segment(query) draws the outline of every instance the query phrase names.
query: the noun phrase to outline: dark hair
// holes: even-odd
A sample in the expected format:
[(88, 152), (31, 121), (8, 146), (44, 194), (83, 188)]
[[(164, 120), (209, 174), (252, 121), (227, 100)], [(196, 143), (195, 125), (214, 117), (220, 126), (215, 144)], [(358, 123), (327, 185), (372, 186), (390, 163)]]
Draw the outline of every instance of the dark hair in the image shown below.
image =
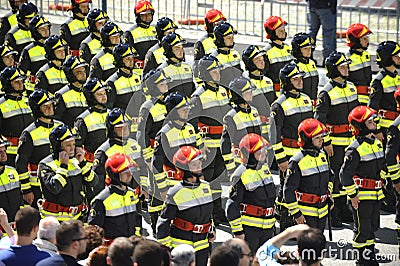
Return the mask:
[(17, 233), (17, 235), (22, 236), (29, 236), (35, 226), (39, 226), (40, 218), (41, 220), (40, 214), (38, 210), (29, 206), (18, 210), (16, 213), (15, 218), (15, 222)]
[(63, 251), (69, 249), (74, 240), (74, 239), (78, 239), (82, 237), (83, 225), (82, 221), (76, 220), (69, 220), (61, 223), (56, 232), (56, 239), (58, 250)]
[(211, 255), (210, 262), (211, 266), (218, 266), (223, 265), (236, 266), (239, 264), (240, 256), (238, 256), (237, 251), (235, 248), (229, 245), (221, 245), (214, 250)]
[(92, 250), (93, 251), (89, 253), (88, 259), (87, 266), (107, 266), (107, 261), (108, 247), (102, 246), (100, 246), (96, 248)]
[(305, 264), (310, 265), (322, 259), (323, 253), (326, 246), (326, 239), (321, 230), (314, 228), (310, 228), (302, 232), (301, 232), (297, 238), (297, 242), (300, 256), (300, 260)]
[(84, 228), (87, 238), (88, 236), (88, 241), (86, 247), (86, 252), (79, 255), (78, 258), (80, 259), (84, 259), (88, 257), (90, 252), (94, 249), (102, 245), (103, 243), (104, 233), (104, 229), (96, 225), (86, 225)]
[(133, 262), (136, 263), (141, 266), (142, 265), (150, 265), (155, 266), (162, 265), (162, 262), (166, 261), (165, 260), (165, 256), (166, 254), (164, 250), (162, 250), (161, 245), (157, 242), (150, 240), (146, 239), (138, 243), (134, 250), (133, 257)]
[(132, 261), (131, 257), (133, 252), (134, 247), (130, 240), (129, 239), (125, 237), (119, 237), (115, 239), (114, 240), (108, 250), (108, 257), (110, 257), (111, 263), (111, 265), (115, 266), (120, 265), (132, 265)]

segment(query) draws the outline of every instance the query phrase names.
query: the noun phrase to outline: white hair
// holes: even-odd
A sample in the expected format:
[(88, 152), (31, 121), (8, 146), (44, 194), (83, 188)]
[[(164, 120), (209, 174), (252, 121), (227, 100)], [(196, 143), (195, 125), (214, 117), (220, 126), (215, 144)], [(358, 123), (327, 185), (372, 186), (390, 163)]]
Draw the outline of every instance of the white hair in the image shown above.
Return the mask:
[(172, 258), (173, 266), (188, 266), (193, 262), (195, 261), (195, 251), (193, 247), (187, 244), (180, 244), (172, 250), (171, 254)]
[(39, 227), (38, 236), (40, 239), (49, 240), (57, 238), (56, 237), (56, 231), (60, 224), (58, 220), (55, 217), (49, 216), (50, 217), (46, 217), (40, 220)]

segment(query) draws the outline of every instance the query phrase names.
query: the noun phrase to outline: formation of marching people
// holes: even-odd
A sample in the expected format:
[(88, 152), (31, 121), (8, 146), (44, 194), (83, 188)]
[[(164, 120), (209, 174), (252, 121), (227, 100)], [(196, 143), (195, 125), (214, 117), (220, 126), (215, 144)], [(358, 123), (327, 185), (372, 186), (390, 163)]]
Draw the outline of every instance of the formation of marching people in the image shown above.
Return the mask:
[[(148, 0), (139, 0), (134, 7), (136, 23), (125, 32), (100, 8), (91, 8), (91, 0), (71, 0), (72, 16), (61, 26), (60, 35), (50, 34), (51, 24), (33, 3), (22, 0), (9, 0), (12, 10), (0, 20), (0, 77), (2, 94), (0, 100), (0, 225), (11, 246), (0, 253), (0, 265), (78, 265), (78, 260), (87, 258), (81, 265), (177, 265), (250, 265), (258, 260), (259, 265), (279, 265), (274, 257), (283, 243), (290, 238), (298, 238), (299, 248), (310, 248), (311, 244), (323, 249), (326, 241), (322, 233), (327, 225), (340, 228), (345, 223), (354, 223), (353, 249), (357, 254), (357, 265), (378, 265), (375, 255), (375, 233), (379, 228), (380, 210), (396, 213), (397, 234), (400, 248), (400, 116), (400, 45), (392, 41), (381, 42), (375, 51), (380, 72), (373, 78), (368, 50), (370, 29), (361, 23), (352, 24), (347, 31), (348, 53), (334, 51), (324, 59), (328, 83), (318, 89), (319, 77), (313, 55), (315, 40), (307, 33), (299, 32), (287, 44), (286, 20), (277, 16), (268, 17), (263, 25), (268, 39), (265, 47), (250, 45), (240, 54), (234, 47), (236, 30), (220, 10), (212, 9), (205, 14), (206, 33), (194, 44), (194, 65), (185, 62), (184, 40), (173, 20), (164, 16), (153, 24), (155, 9)], [(217, 226), (231, 232), (234, 238), (211, 252)], [(154, 241), (144, 238), (147, 234), (142, 225), (143, 216), (150, 222)], [(230, 186), (226, 205), (221, 199), (223, 186)], [(308, 265), (320, 263), (320, 259), (299, 261)], [(272, 172), (279, 173), (279, 184), (275, 184)]]

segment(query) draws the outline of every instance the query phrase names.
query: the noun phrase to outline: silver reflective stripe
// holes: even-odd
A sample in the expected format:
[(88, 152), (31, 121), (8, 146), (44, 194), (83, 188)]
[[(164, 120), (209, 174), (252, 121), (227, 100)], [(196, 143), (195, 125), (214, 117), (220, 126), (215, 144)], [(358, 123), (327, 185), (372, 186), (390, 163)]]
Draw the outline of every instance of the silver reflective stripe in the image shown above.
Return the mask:
[(182, 145), (182, 144), (186, 144), (195, 143), (196, 141), (196, 136), (192, 136), (188, 138), (182, 138), (175, 140), (168, 140), (169, 142), (169, 144), (171, 148), (174, 147), (178, 147)]
[(312, 105), (310, 104), (311, 105), (296, 107), (285, 110), (284, 111), (285, 115), (288, 116), (293, 115), (299, 113), (303, 113), (312, 111)]
[(136, 212), (136, 204), (131, 204), (133, 205), (124, 206), (115, 209), (109, 210), (106, 209), (106, 216), (109, 217), (114, 217), (129, 213)]
[(3, 112), (3, 118), (8, 118), (16, 116), (23, 114), (29, 114), (31, 113), (31, 109), (29, 108), (18, 108), (20, 109), (15, 109), (7, 112)]
[(291, 60), (292, 58), (291, 54), (286, 56), (277, 57), (273, 58), (269, 58), (270, 64), (272, 64), (280, 62), (286, 62)]
[(11, 182), (6, 184), (2, 184), (0, 187), (0, 193), (6, 192), (20, 187), (20, 185), (18, 181), (13, 181), (15, 182)]
[(203, 109), (208, 109), (214, 107), (224, 106), (228, 104), (229, 102), (228, 98), (225, 98), (221, 100), (216, 100), (204, 103), (203, 104)]
[(304, 169), (301, 170), (302, 176), (307, 176), (320, 173), (329, 171), (329, 168), (328, 164), (323, 164), (325, 165), (321, 165), (314, 168)]
[(185, 210), (193, 207), (196, 206), (204, 205), (213, 201), (212, 196), (210, 193), (209, 195), (205, 195), (202, 197), (197, 198), (190, 200), (187, 201), (181, 204), (177, 204), (179, 205), (177, 206), (179, 210)]
[(357, 94), (356, 93), (351, 95), (346, 97), (347, 96), (337, 98), (335, 99), (331, 99), (331, 104), (333, 105), (337, 105), (339, 104), (351, 102), (357, 100), (358, 98)]

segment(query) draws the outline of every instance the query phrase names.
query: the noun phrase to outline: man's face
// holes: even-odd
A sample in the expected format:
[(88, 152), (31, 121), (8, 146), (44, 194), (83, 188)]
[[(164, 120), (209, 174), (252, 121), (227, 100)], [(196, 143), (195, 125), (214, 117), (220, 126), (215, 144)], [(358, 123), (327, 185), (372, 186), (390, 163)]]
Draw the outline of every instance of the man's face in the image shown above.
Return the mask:
[(24, 90), (24, 86), (23, 79), (21, 78), (17, 78), (19, 79), (16, 79), (12, 81), (11, 80), (11, 84), (14, 90), (16, 91), (20, 91)]
[(252, 60), (255, 66), (259, 69), (264, 69), (265, 67), (265, 60), (263, 55), (259, 55), (255, 57)]
[(125, 66), (129, 68), (133, 68), (134, 66), (134, 59), (133, 55), (128, 55), (130, 56), (127, 56), (122, 59)]
[(76, 241), (78, 242), (77, 251), (78, 254), (82, 254), (86, 252), (86, 248), (88, 240), (86, 233), (82, 226), (81, 232), (81, 236)]
[(120, 138), (127, 139), (129, 137), (130, 131), (128, 122), (123, 124), (118, 124), (114, 126), (115, 131), (116, 135)]
[(307, 47), (300, 48), (302, 54), (304, 58), (310, 58), (311, 56), (312, 49), (311, 46), (305, 46)]
[(37, 28), (37, 29), (40, 35), (44, 38), (48, 38), (50, 35), (50, 27), (47, 25), (43, 25)]
[(63, 47), (61, 47), (56, 49), (55, 48), (54, 53), (56, 57), (57, 58), (61, 60), (65, 60), (66, 55), (65, 50), (65, 48)]
[(176, 58), (181, 59), (184, 57), (184, 49), (182, 44), (179, 44), (172, 46), (172, 51)]
[(252, 265), (253, 259), (253, 255), (247, 243), (243, 241), (240, 241), (241, 243), (240, 242), (242, 249), (243, 252), (241, 257), (239, 261), (239, 265), (237, 266), (248, 266)]
[(106, 104), (107, 102), (107, 94), (105, 89), (103, 88), (99, 90), (98, 90), (94, 93), (94, 97), (97, 102), (102, 104)]
[(140, 14), (140, 17), (143, 22), (147, 23), (151, 23), (153, 19), (153, 17), (152, 13), (146, 13), (144, 14)]
[(290, 80), (291, 82), (294, 87), (294, 88), (299, 89), (303, 89), (303, 80), (301, 76), (297, 76), (297, 77), (290, 78)]
[(5, 162), (7, 161), (6, 146), (0, 146), (0, 162), (4, 163)]
[(100, 29), (104, 26), (107, 21), (106, 19), (102, 19), (100, 20), (95, 22), (96, 29), (100, 32)]
[(113, 45), (117, 45), (121, 43), (121, 36), (118, 32), (117, 34), (114, 34), (109, 36), (110, 42)]
[(277, 36), (279, 39), (283, 39), (286, 38), (286, 31), (284, 25), (281, 26), (275, 30), (275, 32)]
[(75, 139), (73, 138), (68, 138), (68, 139), (61, 142), (61, 149), (66, 152), (67, 152), (69, 157), (72, 158), (75, 156)]
[(54, 115), (54, 107), (53, 103), (49, 101), (49, 102), (44, 103), (41, 105), (40, 106), (40, 110), (44, 115), (45, 116), (50, 117)]
[(79, 3), (79, 8), (80, 12), (84, 15), (87, 15), (89, 11), (89, 3), (81, 3), (80, 5)]
[(82, 66), (83, 67), (78, 67), (72, 70), (72, 71), (74, 75), (78, 81), (85, 81), (86, 79), (86, 68)]
[(187, 106), (177, 109), (177, 112), (180, 118), (181, 119), (186, 121), (186, 119), (187, 121), (189, 117), (189, 113), (190, 109), (189, 106)]
[(337, 67), (340, 74), (344, 77), (348, 77), (349, 75), (349, 65), (347, 64), (342, 64)]
[(212, 77), (213, 81), (218, 83), (219, 82), (220, 82), (221, 77), (220, 73), (220, 69), (218, 68), (216, 68), (210, 71), (209, 72), (210, 76)]
[(225, 45), (225, 46), (229, 47), (234, 45), (234, 34), (230, 34), (228, 35), (223, 37)]
[(2, 57), (3, 63), (7, 66), (14, 66), (15, 62), (15, 59), (13, 54), (8, 54), (10, 55), (6, 55)]
[(397, 55), (392, 56), (392, 60), (393, 60), (395, 66), (399, 66), (400, 64), (400, 54), (395, 54)]
[(163, 94), (167, 92), (168, 92), (168, 85), (167, 81), (163, 81), (161, 82), (156, 85), (159, 90), (161, 94)]

